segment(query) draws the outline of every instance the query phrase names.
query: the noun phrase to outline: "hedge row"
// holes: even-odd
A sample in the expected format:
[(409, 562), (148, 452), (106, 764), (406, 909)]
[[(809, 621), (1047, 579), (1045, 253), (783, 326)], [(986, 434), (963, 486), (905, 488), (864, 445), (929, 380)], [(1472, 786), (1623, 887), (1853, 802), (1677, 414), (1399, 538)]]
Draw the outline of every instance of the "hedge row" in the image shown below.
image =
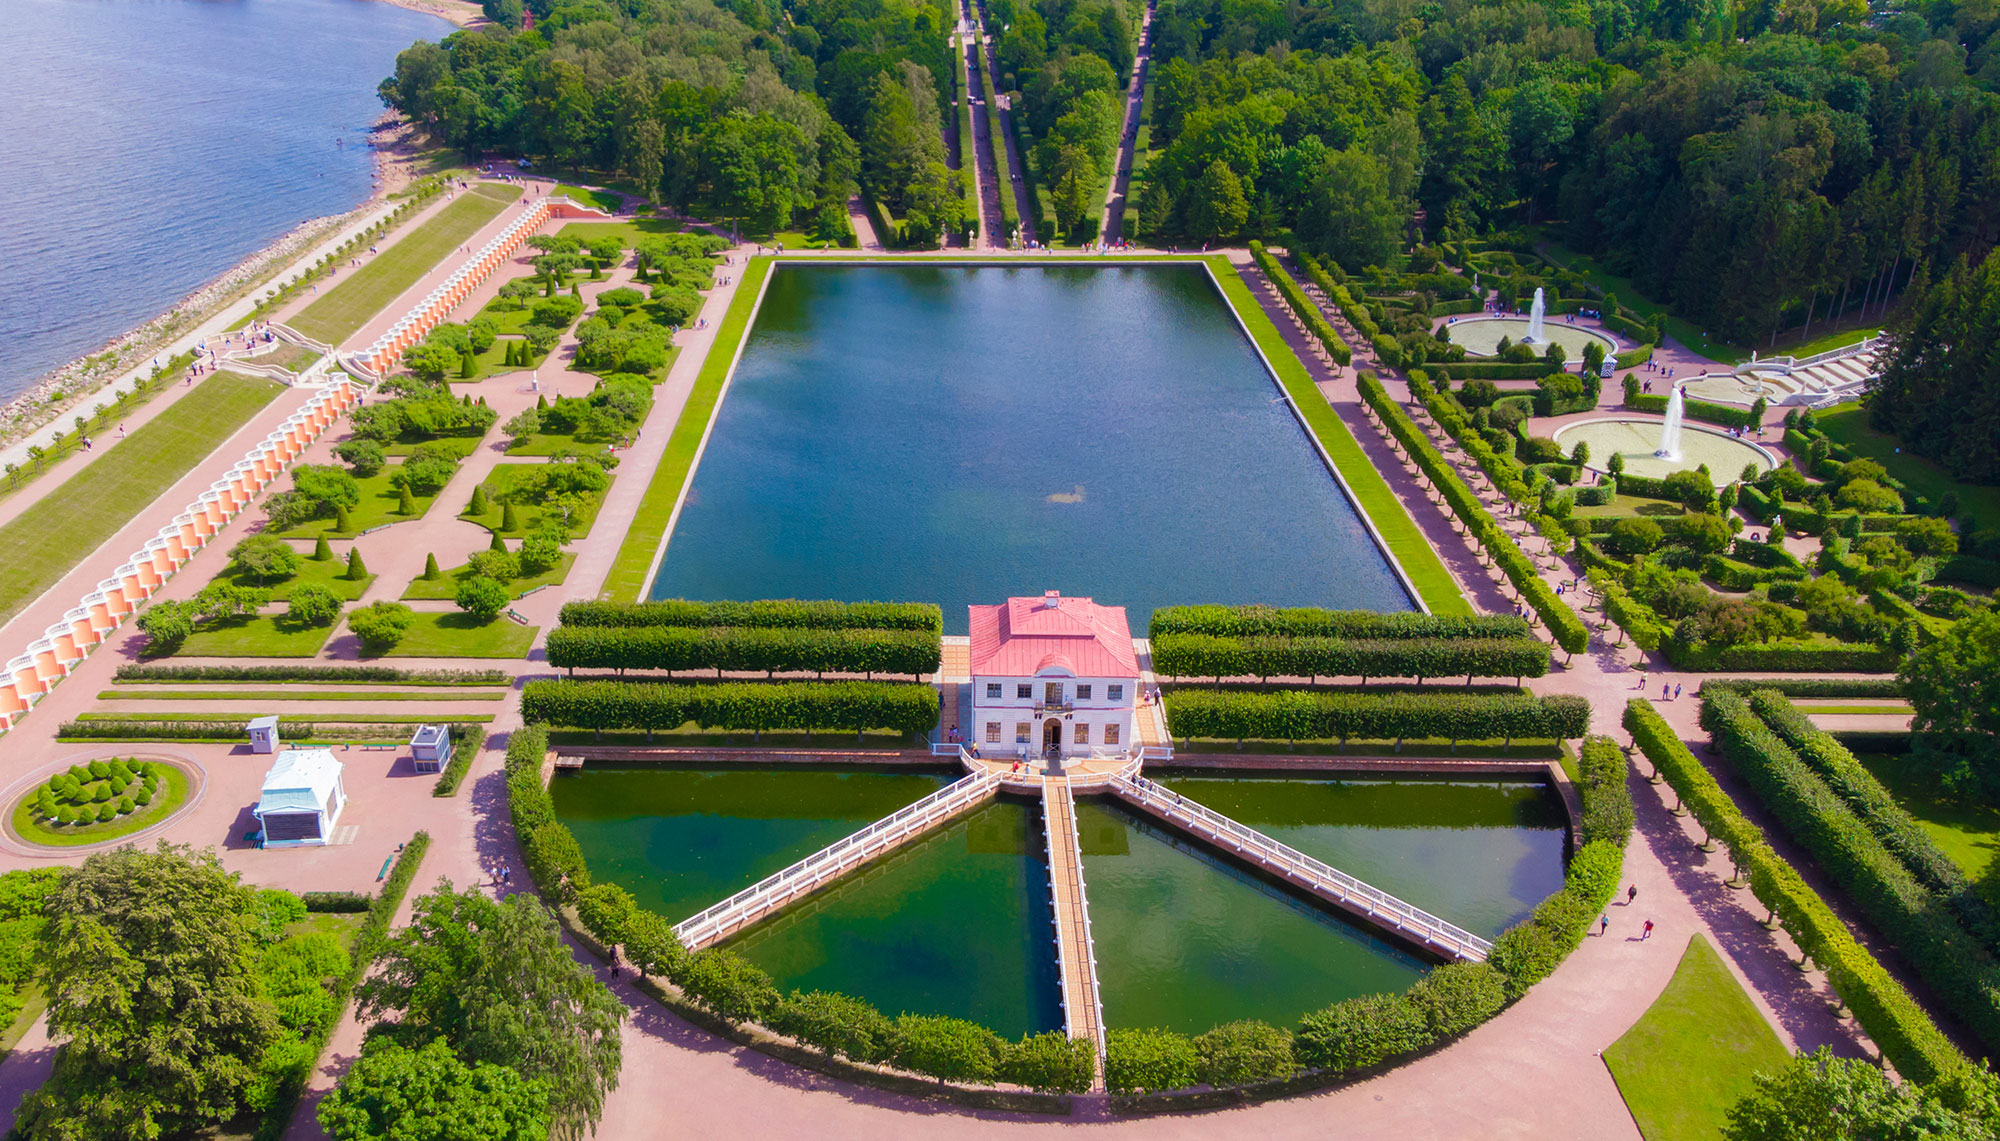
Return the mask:
[[(1571, 655), (1588, 647), (1589, 633), (1582, 620), (1541, 577), (1536, 566), (1505, 531), (1422, 432), (1389, 395), (1372, 373), (1364, 371), (1357, 376), (1361, 393), (1461, 519), (1550, 629), (1558, 645)], [(1491, 450), (1475, 435), (1460, 435), (1460, 442), (1470, 452)]]
[(1500, 380), (1535, 380), (1563, 370), (1542, 360), (1527, 362), (1479, 361), (1442, 363), (1432, 362), (1426, 367), (1431, 371), (1460, 382), (1473, 379)]
[(1746, 693), (1756, 690), (1768, 690), (1791, 697), (1851, 697), (1894, 698), (1903, 696), (1902, 686), (1898, 678), (1795, 678), (1753, 679), (1709, 678), (1700, 683), (1702, 690), (1727, 688)]
[(511, 676), (498, 669), (451, 670), (433, 669), (407, 669), (377, 666), (322, 666), (276, 665), (271, 666), (126, 664), (118, 666), (113, 680), (125, 683), (208, 682), (377, 683), (415, 685), (486, 685), (507, 683)]
[(1548, 644), (1526, 633), (1510, 638), (1434, 638), (1350, 639), (1318, 637), (1258, 636), (1239, 638), (1192, 634), (1168, 635), (1152, 639), (1153, 667), (1157, 673), (1172, 677), (1395, 677), (1427, 678), (1461, 675), (1472, 677), (1541, 677), (1547, 673), (1551, 655)]
[(601, 681), (538, 680), (523, 686), (522, 713), (527, 723), (589, 729), (673, 729), (692, 721), (704, 729), (761, 730), (847, 730), (886, 729), (908, 734), (923, 734), (938, 726), (939, 712), (937, 690), (921, 684), (873, 682), (725, 683), (698, 685), (654, 684)]
[(450, 797), (455, 795), (484, 744), (485, 730), (476, 725), (452, 724), (447, 728), (453, 751), (452, 758), (433, 785), (433, 797)]
[(1926, 888), (1839, 796), (1731, 689), (1703, 693), (1701, 719), (1737, 772), (1778, 821), (1975, 1034), (1990, 1047), (2000, 1042), (2000, 969), (1976, 937), (1967, 931), (1945, 901)]
[(2000, 918), (1955, 864), (1867, 769), (1832, 735), (1818, 728), (1781, 693), (1760, 689), (1749, 693), (1750, 708), (1839, 796), (1889, 851), (1919, 882), (1945, 900), (1968, 929), (1990, 947), (2000, 946)]
[(1629, 701), (1623, 723), (1635, 742), (1709, 835), (1727, 846), (1738, 869), (1749, 874), (1751, 893), (1776, 916), (1806, 955), (1825, 969), (1837, 994), (1904, 1079), (1923, 1085), (1970, 1065), (1910, 995), (1852, 935), (1824, 901), (1765, 841), (1761, 830), (1747, 819), (1647, 700)]
[(1250, 252), (1261, 270), (1308, 332), (1338, 364), (1345, 366), (1351, 363), (1351, 349), (1322, 315), (1318, 307), (1312, 303), (1289, 273), (1269, 254), (1261, 242), (1253, 239), (1249, 245)]
[(1648, 344), (1613, 354), (1616, 369), (1629, 369), (1648, 362), (1652, 359), (1655, 349), (1653, 345)]
[(1169, 732), (1176, 738), (1303, 740), (1400, 740), (1407, 738), (1470, 740), (1526, 738), (1567, 739), (1583, 737), (1589, 725), (1589, 700), (1571, 695), (1504, 694), (1286, 690), (1257, 692), (1177, 687), (1166, 701)]
[(573, 601), (562, 606), (559, 619), (562, 626), (651, 626), (917, 630), (942, 634), (942, 611), (937, 604), (777, 600), (699, 602), (684, 600), (662, 600), (645, 602)]
[(560, 626), (549, 632), (546, 645), (549, 665), (566, 669), (666, 670), (709, 669), (734, 671), (884, 673), (916, 675), (937, 672), (941, 658), (940, 634), (929, 630), (783, 627), (593, 626)]
[(1154, 640), (1174, 634), (1202, 634), (1229, 637), (1243, 637), (1259, 635), (1367, 639), (1507, 638), (1529, 634), (1531, 627), (1516, 615), (1440, 615), (1411, 612), (1387, 613), (1363, 610), (1332, 610), (1317, 608), (1278, 608), (1265, 606), (1183, 605), (1155, 609), (1149, 625), (1149, 637)]
[(1313, 257), (1302, 250), (1294, 249), (1292, 254), (1310, 281), (1323, 291), (1353, 328), (1363, 337), (1372, 339), (1380, 333), (1379, 327), (1365, 307), (1356, 302), (1345, 286), (1333, 280)]
[(1577, 790), (1582, 808), (1580, 830), (1583, 843), (1606, 839), (1623, 849), (1635, 824), (1635, 813), (1627, 783), (1628, 762), (1624, 753), (1609, 737), (1586, 738), (1579, 756)]
[[(223, 721), (147, 720), (97, 720), (64, 722), (58, 728), (57, 735), (60, 740), (152, 741), (223, 741), (240, 742), (247, 739), (246, 717)], [(340, 739), (406, 739), (412, 728), (406, 724), (370, 725), (342, 722), (323, 725), (281, 718), (278, 728), (281, 737), (287, 740)]]
[(1705, 672), (1726, 670), (1786, 672), (1887, 672), (1896, 669), (1897, 653), (1890, 649), (1869, 644), (1837, 642), (1779, 642), (1725, 646), (1706, 644), (1694, 647), (1669, 639), (1662, 646), (1671, 664), (1680, 669)]

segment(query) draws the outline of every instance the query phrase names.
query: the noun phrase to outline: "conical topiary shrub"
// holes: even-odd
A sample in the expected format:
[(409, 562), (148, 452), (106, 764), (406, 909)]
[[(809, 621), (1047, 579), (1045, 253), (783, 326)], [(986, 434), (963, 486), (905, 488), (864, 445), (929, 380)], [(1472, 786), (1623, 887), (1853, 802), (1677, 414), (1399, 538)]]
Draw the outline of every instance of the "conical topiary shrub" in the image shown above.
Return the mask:
[(334, 527), (335, 533), (350, 534), (354, 532), (348, 508), (343, 504), (336, 504)]
[(467, 509), (467, 514), (475, 516), (482, 516), (490, 511), (490, 507), (483, 485), (476, 485)]
[(426, 566), (422, 576), (425, 581), (437, 581), (443, 577), (434, 554), (427, 554)]
[(522, 529), (514, 503), (503, 504), (502, 518), (500, 530), (504, 532), (513, 532)]
[(358, 547), (350, 548), (347, 565), (346, 577), (353, 581), (363, 581), (369, 576)]
[(317, 537), (312, 557), (313, 561), (329, 562), (334, 558), (329, 542), (323, 534)]
[(497, 531), (491, 534), (489, 546), (489, 550), (497, 552), (505, 553), (508, 549), (500, 533)]
[(405, 516), (414, 516), (418, 514), (418, 506), (414, 497), (406, 485), (400, 489), (399, 498), (398, 513)]

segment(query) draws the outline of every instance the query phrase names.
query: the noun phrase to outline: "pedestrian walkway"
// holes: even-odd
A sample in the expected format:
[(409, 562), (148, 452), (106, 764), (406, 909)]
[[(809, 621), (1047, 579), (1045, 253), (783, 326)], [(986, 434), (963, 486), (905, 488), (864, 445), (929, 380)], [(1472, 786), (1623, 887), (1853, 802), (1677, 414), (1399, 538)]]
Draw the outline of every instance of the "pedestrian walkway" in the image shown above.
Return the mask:
[(1065, 1026), (1067, 1037), (1092, 1042), (1095, 1068), (1093, 1088), (1102, 1089), (1105, 1032), (1098, 972), (1072, 795), (1067, 778), (1045, 780), (1042, 784), (1043, 825)]

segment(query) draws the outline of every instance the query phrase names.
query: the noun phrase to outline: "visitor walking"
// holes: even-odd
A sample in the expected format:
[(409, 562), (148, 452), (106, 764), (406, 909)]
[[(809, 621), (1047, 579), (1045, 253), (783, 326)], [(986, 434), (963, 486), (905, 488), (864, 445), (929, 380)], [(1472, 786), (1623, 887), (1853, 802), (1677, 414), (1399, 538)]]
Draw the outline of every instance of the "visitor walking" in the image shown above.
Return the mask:
[(1626, 905), (1629, 906), (1635, 901), (1638, 891), (1636, 884), (1629, 886), (1626, 895)]
[(1641, 938), (1641, 942), (1647, 940), (1652, 932), (1655, 925), (1653, 921), (1649, 919), (1644, 922)]
[(1682, 689), (1682, 685), (1678, 683), (1674, 687), (1674, 699), (1677, 700), (1681, 695)]
[(1600, 914), (1599, 929), (1598, 935), (1601, 937), (1608, 931), (1609, 922), (1608, 915)]

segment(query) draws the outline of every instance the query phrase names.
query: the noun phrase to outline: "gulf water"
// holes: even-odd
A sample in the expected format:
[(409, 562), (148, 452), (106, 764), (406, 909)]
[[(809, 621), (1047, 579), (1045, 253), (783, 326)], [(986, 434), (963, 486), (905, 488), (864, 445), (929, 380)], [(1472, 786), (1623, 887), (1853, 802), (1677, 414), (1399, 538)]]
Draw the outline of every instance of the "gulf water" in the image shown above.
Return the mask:
[(11, 0), (0, 8), (0, 103), (8, 112), (0, 137), (0, 345), (0, 401), (18, 395), (43, 373), (150, 319), (306, 219), (345, 212), (368, 198), (374, 169), (367, 130), (384, 111), (375, 87), (393, 71), (396, 54), (418, 39), (439, 39), (452, 29), (447, 21), (373, 0)]

